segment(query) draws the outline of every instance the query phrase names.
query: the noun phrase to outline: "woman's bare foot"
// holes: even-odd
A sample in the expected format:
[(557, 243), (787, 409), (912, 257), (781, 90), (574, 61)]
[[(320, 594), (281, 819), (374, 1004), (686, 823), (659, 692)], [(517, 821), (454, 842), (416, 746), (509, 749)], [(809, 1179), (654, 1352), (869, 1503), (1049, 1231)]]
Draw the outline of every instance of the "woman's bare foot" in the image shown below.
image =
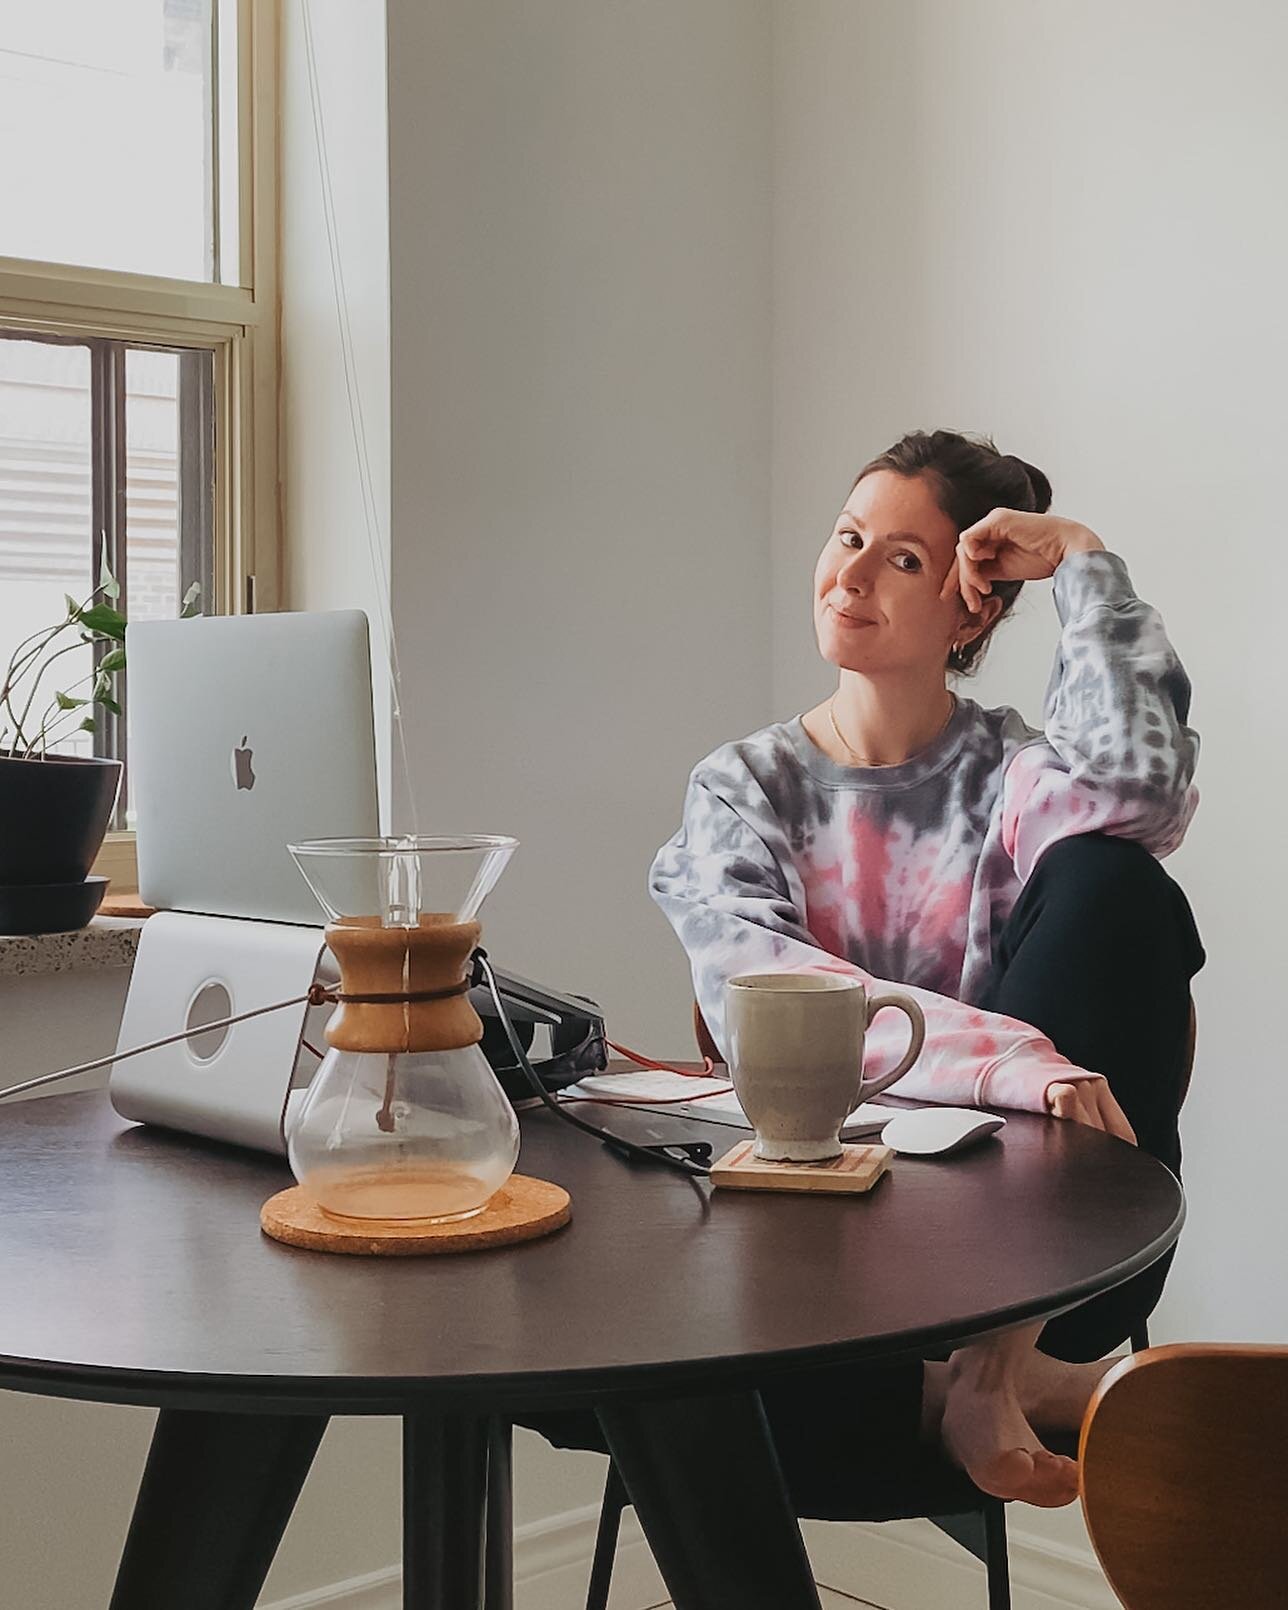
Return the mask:
[(1118, 1360), (1112, 1358), (1086, 1363), (1070, 1363), (1050, 1357), (1033, 1348), (1019, 1360), (1017, 1392), (1023, 1413), (1033, 1425), (1052, 1431), (1076, 1432), (1080, 1427), (1093, 1392), (1103, 1377)]
[(961, 1349), (953, 1355), (940, 1380), (943, 1394), (939, 1433), (947, 1453), (982, 1490), (1000, 1498), (1017, 1500), (1043, 1507), (1059, 1507), (1075, 1500), (1078, 1488), (1076, 1462), (1044, 1449), (1025, 1413), (1020, 1394), (1026, 1352), (1032, 1351), (1032, 1336), (1023, 1334)]

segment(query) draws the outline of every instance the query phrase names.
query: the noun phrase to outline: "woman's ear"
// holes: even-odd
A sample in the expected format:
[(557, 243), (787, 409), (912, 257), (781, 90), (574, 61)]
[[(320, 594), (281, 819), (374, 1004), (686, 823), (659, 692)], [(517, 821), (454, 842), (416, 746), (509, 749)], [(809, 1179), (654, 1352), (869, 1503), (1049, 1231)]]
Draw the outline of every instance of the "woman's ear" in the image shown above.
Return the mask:
[(977, 614), (970, 611), (962, 604), (962, 622), (955, 640), (955, 646), (964, 647), (981, 638), (987, 637), (997, 622), (1005, 606), (1004, 600), (992, 594), (982, 596), (980, 610)]

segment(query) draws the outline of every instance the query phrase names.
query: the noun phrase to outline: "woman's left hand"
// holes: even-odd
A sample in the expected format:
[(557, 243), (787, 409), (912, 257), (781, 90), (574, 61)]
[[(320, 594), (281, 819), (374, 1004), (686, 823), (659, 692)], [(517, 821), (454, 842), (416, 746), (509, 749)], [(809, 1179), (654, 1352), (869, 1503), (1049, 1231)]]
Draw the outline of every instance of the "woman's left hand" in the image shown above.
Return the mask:
[(955, 556), (945, 580), (941, 596), (946, 598), (959, 591), (970, 611), (978, 614), (983, 597), (991, 592), (993, 582), (1005, 580), (1035, 580), (1050, 577), (1068, 553), (1101, 550), (1105, 545), (1087, 526), (1061, 517), (998, 507), (982, 520), (960, 532)]
[(1104, 1077), (1070, 1082), (1057, 1082), (1049, 1086), (1046, 1095), (1048, 1111), (1057, 1118), (1078, 1122), (1114, 1135), (1135, 1145), (1138, 1138)]

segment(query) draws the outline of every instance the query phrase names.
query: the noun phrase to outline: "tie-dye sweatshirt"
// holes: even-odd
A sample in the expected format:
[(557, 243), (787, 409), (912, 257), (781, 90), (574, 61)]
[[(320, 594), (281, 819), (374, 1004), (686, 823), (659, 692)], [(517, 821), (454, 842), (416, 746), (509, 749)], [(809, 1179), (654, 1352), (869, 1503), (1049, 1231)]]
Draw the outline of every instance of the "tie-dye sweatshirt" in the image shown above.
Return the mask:
[[(1187, 726), (1191, 687), (1154, 609), (1136, 597), (1123, 559), (1099, 550), (1066, 557), (1054, 575), (1054, 597), (1062, 629), (1040, 733), (1011, 708), (986, 709), (960, 698), (946, 729), (932, 745), (898, 766), (838, 766), (810, 740), (799, 717), (721, 747), (694, 768), (680, 829), (655, 857), (650, 890), (673, 925), (690, 959), (697, 1001), (718, 1045), (724, 1047), (724, 985), (731, 975), (756, 971), (829, 970), (857, 976), (875, 988), (901, 987), (923, 1006), (927, 1024), (925, 1049), (896, 1092), (915, 1098), (1042, 1111), (1052, 1082), (1095, 1075), (1072, 1067), (1037, 1029), (975, 1006), (991, 970), (994, 942), (1042, 851), (1067, 836), (1100, 831), (1138, 841), (1160, 858), (1178, 847), (1196, 805), (1197, 735)], [(886, 1011), (872, 1020), (865, 1062), (870, 1073), (892, 1065), (908, 1041), (905, 1016)]]

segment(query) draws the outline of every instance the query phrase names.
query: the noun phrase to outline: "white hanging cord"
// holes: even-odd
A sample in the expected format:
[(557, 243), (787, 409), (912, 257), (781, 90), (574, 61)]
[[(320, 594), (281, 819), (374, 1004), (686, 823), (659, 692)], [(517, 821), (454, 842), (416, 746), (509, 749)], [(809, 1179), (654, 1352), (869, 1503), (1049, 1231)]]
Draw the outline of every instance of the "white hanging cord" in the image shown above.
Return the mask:
[(311, 991), (302, 995), (266, 1005), (163, 1037), (154, 1041), (20, 1083), (0, 1089), (0, 1101), (52, 1083), (91, 1072), (144, 1053), (273, 1012), (312, 1001)]
[(413, 833), (420, 832), (412, 773), (409, 764), (402, 708), (402, 688), (387, 568), (367, 444), (360, 389), (358, 385), (347, 292), (345, 287), (311, 19), (308, 0), (300, 0), (311, 106), (327, 240), (350, 419), (359, 476), (364, 521), (377, 595), (377, 615), (390, 677), (392, 718), (397, 737)]

